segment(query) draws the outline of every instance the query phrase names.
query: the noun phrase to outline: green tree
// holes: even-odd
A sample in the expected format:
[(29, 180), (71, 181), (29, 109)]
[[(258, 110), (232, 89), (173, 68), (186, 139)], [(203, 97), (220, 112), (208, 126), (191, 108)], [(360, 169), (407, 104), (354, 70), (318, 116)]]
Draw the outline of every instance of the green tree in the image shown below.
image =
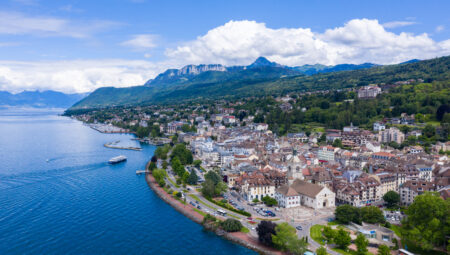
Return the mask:
[(316, 255), (328, 255), (326, 248), (325, 248), (322, 246), (317, 249), (316, 250)]
[(295, 228), (288, 224), (289, 223), (283, 222), (285, 223), (278, 224), (275, 229), (277, 234), (272, 235), (272, 239), (274, 246), (283, 251), (287, 251), (294, 254), (303, 254), (306, 250), (307, 245), (305, 240), (298, 240), (297, 234)]
[(346, 204), (338, 206), (335, 210), (335, 217), (337, 221), (343, 224), (347, 224), (351, 222), (360, 223), (360, 209), (347, 204)]
[(171, 156), (172, 159), (176, 157), (178, 158), (183, 165), (192, 164), (193, 160), (192, 152), (186, 148), (185, 144), (179, 143), (181, 144), (177, 144), (172, 151)]
[(384, 223), (385, 221), (385, 219), (383, 213), (380, 208), (379, 208), (375, 206), (368, 206), (360, 209), (361, 213), (361, 220), (367, 223), (373, 223), (371, 224), (378, 223)]
[(381, 255), (391, 255), (389, 247), (386, 245), (380, 245), (378, 248), (378, 253), (376, 254)]
[(235, 219), (231, 219), (229, 218), (227, 219), (221, 223), (221, 227), (227, 232), (237, 232), (241, 230), (243, 226), (242, 226), (241, 222)]
[(262, 202), (268, 206), (276, 206), (277, 204), (277, 200), (271, 197), (266, 195), (266, 196), (262, 198)]
[(340, 139), (335, 139), (332, 145), (333, 147), (337, 147), (342, 148), (343, 147), (342, 142)]
[(207, 198), (211, 198), (214, 197), (215, 193), (215, 187), (214, 182), (210, 179), (206, 179), (204, 183), (202, 185), (202, 189), (201, 189), (203, 196)]
[(336, 234), (336, 235), (334, 239), (334, 243), (340, 248), (344, 250), (347, 250), (347, 248), (351, 243), (351, 238), (349, 233), (343, 229), (339, 229)]
[(326, 140), (326, 133), (321, 133), (323, 134), (319, 137), (318, 142), (319, 143), (325, 142)]
[(407, 216), (402, 225), (401, 231), (402, 237), (416, 244), (425, 250), (430, 250), (434, 247), (440, 246), (445, 244), (446, 238), (450, 233), (450, 199), (443, 200), (437, 192), (425, 192), (425, 193), (416, 197), (413, 202), (406, 211)]
[(198, 168), (201, 166), (202, 162), (201, 160), (194, 160), (193, 163), (194, 166)]
[(185, 170), (183, 166), (178, 158), (179, 157), (174, 157), (171, 162), (171, 165), (173, 170), (178, 176), (182, 177), (185, 171)]
[(436, 132), (435, 128), (430, 124), (427, 124), (423, 130), (423, 134), (427, 137), (430, 138), (434, 136)]
[(149, 168), (147, 168), (151, 171), (152, 171), (157, 168), (157, 167), (155, 162), (151, 162), (149, 165)]
[(227, 184), (221, 181), (222, 182), (217, 183), (217, 185), (215, 185), (214, 191), (214, 195), (217, 196), (218, 196), (227, 191), (228, 187)]
[(137, 129), (136, 134), (139, 138), (141, 138), (145, 137), (149, 135), (149, 131), (148, 128), (142, 127), (140, 125)]
[(367, 247), (369, 243), (369, 242), (366, 237), (362, 234), (359, 234), (355, 240), (355, 243), (357, 247), (357, 254), (360, 255), (365, 255), (368, 251)]
[(329, 226), (325, 226), (322, 233), (323, 233), (324, 238), (326, 239), (328, 243), (331, 243), (334, 238), (336, 234), (336, 231), (334, 230)]
[(393, 191), (388, 191), (383, 197), (383, 200), (388, 204), (386, 205), (390, 208), (396, 207), (399, 204), (400, 200), (400, 196), (397, 192)]
[(258, 236), (258, 240), (265, 245), (269, 246), (273, 246), (272, 237), (272, 236), (276, 234), (276, 230), (275, 229), (277, 225), (271, 221), (261, 221), (258, 225), (256, 229)]
[(160, 180), (164, 180), (164, 179), (167, 175), (166, 171), (162, 169), (154, 169), (152, 172), (152, 174), (156, 181), (159, 182)]
[(214, 171), (210, 171), (212, 170), (208, 171), (205, 175), (205, 180), (207, 180), (208, 179), (213, 181), (214, 185), (217, 185), (221, 180), (222, 182), (222, 178)]
[(188, 180), (187, 178), (187, 183), (191, 185), (196, 185), (198, 181), (198, 177), (195, 170), (192, 170), (190, 174)]

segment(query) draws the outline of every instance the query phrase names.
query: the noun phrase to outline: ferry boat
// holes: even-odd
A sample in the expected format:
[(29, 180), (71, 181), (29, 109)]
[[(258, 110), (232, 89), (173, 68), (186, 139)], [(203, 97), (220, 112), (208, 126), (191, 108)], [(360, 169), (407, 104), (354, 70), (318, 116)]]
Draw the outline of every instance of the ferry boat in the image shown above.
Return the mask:
[(110, 164), (116, 164), (127, 160), (127, 157), (123, 155), (122, 155), (115, 157), (111, 158), (108, 162)]

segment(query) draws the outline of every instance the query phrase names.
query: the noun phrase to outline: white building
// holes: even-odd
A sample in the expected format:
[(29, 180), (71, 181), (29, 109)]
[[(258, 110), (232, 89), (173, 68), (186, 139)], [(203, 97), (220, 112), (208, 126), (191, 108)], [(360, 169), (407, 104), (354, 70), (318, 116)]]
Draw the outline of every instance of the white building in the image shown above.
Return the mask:
[(376, 131), (381, 131), (386, 129), (386, 127), (384, 123), (376, 122), (373, 125), (373, 130)]
[(378, 138), (379, 142), (384, 143), (395, 142), (398, 144), (400, 144), (404, 141), (405, 137), (405, 136), (398, 128), (392, 127), (391, 128), (381, 131)]
[(331, 146), (322, 146), (319, 148), (318, 155), (318, 159), (324, 161), (330, 162), (331, 161), (335, 161), (335, 152), (339, 149)]
[(296, 179), (291, 185), (288, 184), (283, 186), (276, 190), (275, 197), (280, 207), (289, 208), (298, 206), (303, 205), (315, 209), (334, 207), (335, 205), (335, 194), (331, 190), (326, 187)]

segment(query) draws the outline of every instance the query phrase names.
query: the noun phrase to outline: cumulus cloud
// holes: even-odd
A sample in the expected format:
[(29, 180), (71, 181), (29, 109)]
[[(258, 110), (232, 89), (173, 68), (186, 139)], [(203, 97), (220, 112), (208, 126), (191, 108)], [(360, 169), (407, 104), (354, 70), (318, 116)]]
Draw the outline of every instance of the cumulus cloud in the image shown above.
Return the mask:
[(415, 58), (423, 59), (450, 54), (450, 49), (446, 42), (435, 42), (426, 33), (418, 35), (406, 33), (394, 33), (387, 31), (377, 20), (361, 19), (354, 19), (339, 27), (328, 29), (324, 33), (315, 32), (308, 28), (284, 28), (274, 29), (268, 28), (265, 24), (247, 20), (239, 21), (231, 21), (209, 31), (204, 35), (200, 36), (193, 41), (188, 42), (175, 48), (167, 49), (165, 54), (172, 60), (181, 64), (190, 63), (196, 64), (205, 63), (219, 63), (227, 65), (242, 64), (248, 64), (261, 55), (285, 65), (298, 65), (319, 63), (324, 64), (358, 63), (369, 62), (381, 64), (392, 64)]
[[(450, 40), (436, 42), (427, 34), (395, 33), (388, 31), (377, 20), (363, 19), (354, 19), (338, 27), (328, 29), (323, 32), (317, 32), (307, 28), (269, 28), (263, 23), (248, 20), (232, 21), (210, 30), (193, 40), (165, 50), (166, 58), (159, 62), (141, 60), (137, 61), (120, 59), (104, 60), (83, 60), (34, 62), (0, 61), (0, 90), (18, 91), (34, 89), (52, 89), (65, 92), (87, 92), (103, 86), (125, 87), (144, 84), (148, 80), (168, 68), (178, 68), (188, 64), (204, 64), (217, 63), (227, 65), (248, 65), (261, 55), (281, 64), (292, 66), (320, 63), (330, 65), (346, 63), (359, 63), (370, 62), (380, 64), (392, 64), (414, 59), (427, 59), (446, 55), (450, 55)], [(7, 27), (0, 14), (0, 33), (17, 33), (42, 31), (52, 34), (62, 33), (68, 21), (48, 19), (36, 20), (34, 26), (17, 24)], [(156, 47), (154, 35), (140, 34), (123, 43), (123, 45), (144, 50)], [(148, 53), (144, 57), (151, 57)]]
[(133, 48), (137, 50), (145, 50), (153, 48), (154, 48), (158, 45), (155, 42), (157, 38), (157, 36), (156, 35), (148, 34), (138, 34), (140, 35), (135, 35), (129, 40), (122, 42), (121, 45)]
[(7, 90), (13, 92), (19, 92), (25, 90), (45, 90), (50, 89), (68, 93), (81, 92), (88, 92), (100, 87), (108, 86), (123, 87), (140, 85), (144, 84), (147, 80), (166, 68), (147, 61), (114, 59), (108, 60), (84, 60), (62, 61), (31, 62), (15, 61), (0, 61), (0, 90)]
[(408, 26), (412, 25), (417, 24), (417, 22), (411, 21), (390, 21), (392, 22), (388, 22), (381, 25), (386, 28), (394, 28)]
[(119, 23), (110, 21), (100, 20), (96, 20), (81, 22), (76, 22), (66, 19), (56, 17), (38, 16), (31, 16), (18, 12), (14, 12), (0, 11), (0, 34), (19, 35), (55, 36), (82, 38), (88, 37), (97, 32), (99, 32), (111, 27), (120, 25)]

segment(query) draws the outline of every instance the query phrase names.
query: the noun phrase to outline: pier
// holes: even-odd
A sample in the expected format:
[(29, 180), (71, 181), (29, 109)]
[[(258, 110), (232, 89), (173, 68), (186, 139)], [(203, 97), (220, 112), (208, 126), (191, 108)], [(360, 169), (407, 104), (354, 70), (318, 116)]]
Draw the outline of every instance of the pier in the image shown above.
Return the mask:
[(146, 173), (150, 173), (150, 171), (148, 170), (137, 170), (136, 173), (136, 175), (138, 175)]

